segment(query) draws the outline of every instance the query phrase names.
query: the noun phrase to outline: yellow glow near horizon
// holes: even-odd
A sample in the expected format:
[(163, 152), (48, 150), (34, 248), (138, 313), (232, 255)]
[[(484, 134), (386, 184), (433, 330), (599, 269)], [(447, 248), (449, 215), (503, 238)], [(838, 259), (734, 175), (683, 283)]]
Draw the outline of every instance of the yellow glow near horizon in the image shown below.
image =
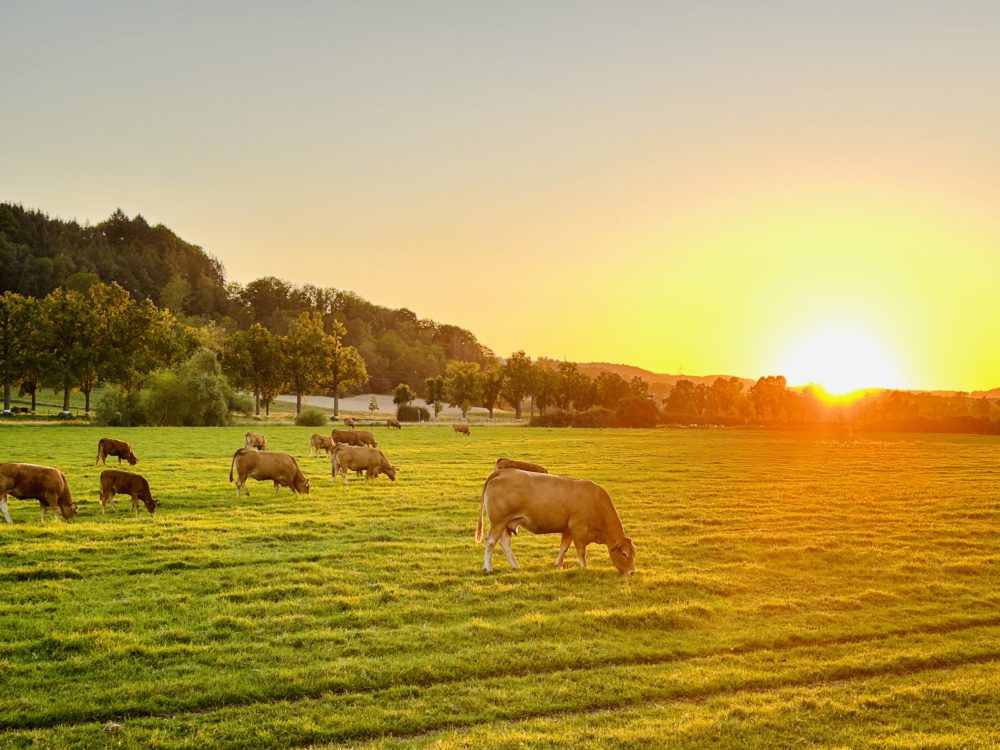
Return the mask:
[(860, 328), (844, 325), (829, 325), (812, 331), (799, 341), (788, 355), (783, 371), (790, 385), (818, 384), (829, 394), (837, 396), (868, 388), (898, 388), (902, 386), (897, 368), (885, 347), (868, 332)]

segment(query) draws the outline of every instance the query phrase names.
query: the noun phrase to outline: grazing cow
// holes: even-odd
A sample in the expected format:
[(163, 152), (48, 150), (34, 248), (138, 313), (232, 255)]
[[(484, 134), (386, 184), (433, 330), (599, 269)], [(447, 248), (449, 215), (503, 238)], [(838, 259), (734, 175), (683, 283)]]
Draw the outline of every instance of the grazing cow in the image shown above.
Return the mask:
[(368, 431), (355, 430), (358, 441), (357, 445), (368, 446), (377, 448), (377, 444), (372, 433)]
[(571, 542), (575, 544), (581, 569), (586, 567), (586, 546), (591, 543), (606, 544), (613, 563), (620, 573), (631, 575), (635, 572), (635, 548), (632, 540), (625, 535), (620, 518), (607, 492), (593, 482), (554, 475), (534, 473), (511, 468), (495, 472), (486, 479), (475, 538), (478, 543), (483, 540), (483, 515), (488, 512), (491, 526), (485, 545), (484, 571), (492, 573), (492, 550), (499, 541), (512, 568), (519, 569), (511, 548), (511, 537), (520, 525), (534, 534), (557, 533), (563, 535), (555, 565), (560, 567)]
[(109, 438), (102, 438), (99, 442), (97, 456), (95, 461), (95, 465), (100, 462), (106, 464), (106, 457), (111, 456), (117, 456), (119, 465), (123, 458), (131, 465), (135, 465), (138, 461), (128, 442)]
[(149, 513), (153, 514), (160, 503), (152, 497), (148, 482), (142, 475), (123, 471), (113, 469), (102, 471), (100, 478), (100, 500), (102, 508), (102, 515), (106, 510), (106, 506), (110, 502), (112, 510), (117, 512), (115, 494), (130, 495), (132, 511), (137, 515), (138, 501), (142, 500)]
[(358, 432), (353, 430), (343, 430), (333, 429), (331, 433), (331, 437), (334, 444), (358, 445), (362, 445), (359, 438)]
[(356, 420), (351, 417), (345, 417), (343, 420), (343, 424), (347, 427), (354, 428), (356, 424)]
[(332, 437), (319, 434), (312, 434), (310, 441), (310, 457), (319, 456), (321, 451), (326, 451), (327, 455), (331, 455), (334, 444)]
[(397, 418), (387, 418), (387, 427), (396, 429), (401, 431), (401, 425)]
[(244, 489), (249, 497), (249, 491), (246, 487), (247, 476), (259, 481), (273, 481), (276, 496), (280, 486), (288, 486), (294, 494), (309, 494), (310, 482), (304, 475), (295, 459), (291, 455), (275, 452), (257, 451), (243, 447), (235, 452), (232, 461), (229, 481), (233, 482), (234, 470), (237, 476), (236, 487), (238, 498)]
[(468, 425), (464, 424), (454, 424), (452, 425), (454, 433), (459, 433), (464, 434), (467, 436), (471, 436), (471, 434)]
[(366, 481), (384, 473), (394, 482), (398, 468), (390, 464), (382, 452), (376, 448), (351, 446), (338, 443), (334, 448), (332, 463), (332, 478), (335, 482), (338, 474), (342, 475), (344, 484), (348, 484), (347, 471), (352, 470), (358, 472), (365, 471)]
[(67, 521), (77, 515), (78, 505), (73, 499), (65, 475), (56, 468), (31, 464), (15, 463), (2, 463), (0, 467), (0, 512), (8, 524), (13, 523), (7, 511), (8, 494), (18, 499), (37, 499), (40, 505), (41, 522), (44, 522), (46, 510), (50, 510), (55, 521), (57, 509)]
[(495, 471), (499, 471), (508, 468), (514, 468), (526, 471), (544, 474), (549, 473), (547, 469), (539, 464), (502, 457), (497, 459), (495, 466)]
[(250, 432), (247, 432), (245, 436), (245, 448), (253, 448), (262, 451), (267, 451), (267, 443), (266, 439), (262, 434)]

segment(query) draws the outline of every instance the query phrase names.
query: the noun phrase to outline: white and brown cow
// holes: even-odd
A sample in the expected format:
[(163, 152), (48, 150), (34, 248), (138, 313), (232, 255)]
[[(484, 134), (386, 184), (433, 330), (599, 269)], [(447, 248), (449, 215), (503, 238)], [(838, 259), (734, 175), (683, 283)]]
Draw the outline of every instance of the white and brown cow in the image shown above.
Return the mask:
[(57, 511), (68, 521), (77, 515), (78, 504), (74, 502), (65, 475), (60, 471), (52, 467), (21, 463), (2, 463), (0, 467), (0, 512), (8, 524), (12, 523), (7, 507), (8, 495), (20, 499), (35, 499), (39, 501), (42, 521), (44, 523), (46, 511), (51, 511), (54, 520), (58, 520)]
[(620, 573), (631, 575), (635, 572), (635, 548), (631, 539), (625, 535), (620, 518), (608, 493), (594, 482), (555, 475), (537, 473), (511, 468), (492, 473), (487, 479), (483, 490), (480, 514), (475, 536), (477, 542), (483, 541), (483, 517), (488, 513), (490, 520), (490, 530), (485, 541), (484, 571), (492, 573), (492, 552), (495, 545), (500, 543), (512, 568), (519, 569), (511, 548), (511, 538), (520, 526), (535, 534), (557, 533), (563, 535), (555, 565), (559, 568), (571, 543), (575, 544), (581, 569), (586, 567), (586, 547), (592, 543), (607, 545), (613, 563)]

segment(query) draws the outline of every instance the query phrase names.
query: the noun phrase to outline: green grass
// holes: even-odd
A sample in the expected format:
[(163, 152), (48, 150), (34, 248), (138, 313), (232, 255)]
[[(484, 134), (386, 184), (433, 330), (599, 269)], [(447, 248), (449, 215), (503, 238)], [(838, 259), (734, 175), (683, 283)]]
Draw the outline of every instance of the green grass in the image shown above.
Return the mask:
[[(251, 497), (238, 500), (228, 478), (230, 459), (246, 428), (126, 429), (18, 425), (0, 428), (0, 459), (51, 464), (65, 470), (82, 511), (77, 522), (40, 525), (36, 501), (9, 501), (14, 524), (0, 531), (0, 747), (264, 747), (350, 745), (376, 747), (995, 747), (1000, 746), (1000, 501), (995, 437), (916, 435), (854, 438), (744, 430), (552, 430), (481, 427), (468, 439), (442, 426), (375, 430), (379, 445), (402, 471), (398, 482), (331, 484), (327, 460), (307, 458), (310, 428), (267, 427), (269, 445), (298, 456), (315, 489), (301, 498), (250, 480)], [(481, 574), (482, 548), (473, 541), (482, 482), (499, 454), (538, 461), (559, 472), (593, 479), (609, 490), (638, 549), (638, 575), (617, 576), (603, 547), (591, 547), (589, 571), (552, 569), (559, 537), (519, 534), (513, 544), (523, 571), (511, 572), (498, 551), (493, 577)], [(156, 515), (100, 514), (93, 456), (103, 435), (130, 440), (161, 507)]]

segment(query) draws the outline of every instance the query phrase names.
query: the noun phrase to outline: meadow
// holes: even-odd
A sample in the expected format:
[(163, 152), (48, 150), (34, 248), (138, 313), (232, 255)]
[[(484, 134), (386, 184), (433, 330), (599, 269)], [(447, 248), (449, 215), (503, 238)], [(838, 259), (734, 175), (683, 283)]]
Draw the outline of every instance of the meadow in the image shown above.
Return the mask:
[[(0, 425), (0, 459), (56, 465), (66, 473), (81, 510), (75, 523), (39, 523), (37, 501), (9, 500), (14, 525), (0, 527), (0, 747), (577, 747), (1000, 747), (1000, 489), (996, 438), (964, 435), (852, 435), (740, 430), (560, 430), (473, 426), (471, 439), (434, 426), (375, 429), (380, 446), (401, 471), (398, 482), (331, 484), (327, 458), (308, 458), (309, 427), (263, 427), (272, 448), (297, 455), (314, 489), (305, 497), (249, 480), (252, 496), (237, 499), (228, 478), (230, 459), (247, 428), (136, 428)], [(483, 480), (500, 454), (541, 462), (556, 472), (593, 479), (608, 490), (638, 551), (636, 576), (618, 576), (603, 547), (591, 546), (589, 570), (553, 568), (559, 537), (520, 533), (513, 542), (522, 570), (512, 573), (498, 551), (493, 576), (482, 574), (482, 546), (473, 542)], [(155, 515), (100, 512), (95, 446), (105, 434), (130, 441), (161, 505)]]

